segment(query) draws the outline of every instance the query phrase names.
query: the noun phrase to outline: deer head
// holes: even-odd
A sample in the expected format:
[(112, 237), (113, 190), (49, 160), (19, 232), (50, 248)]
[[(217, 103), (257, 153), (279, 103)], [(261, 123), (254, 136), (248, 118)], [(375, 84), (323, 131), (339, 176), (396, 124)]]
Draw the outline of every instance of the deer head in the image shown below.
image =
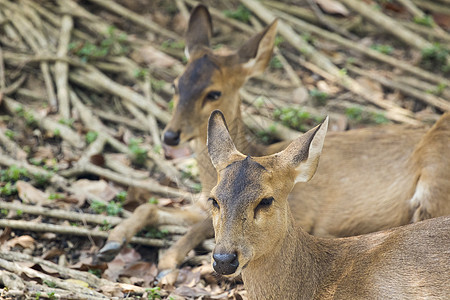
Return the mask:
[(219, 111), (213, 111), (209, 120), (207, 145), (211, 160), (218, 173), (218, 183), (212, 190), (209, 199), (215, 232), (216, 244), (213, 254), (213, 268), (220, 274), (227, 276), (236, 276), (248, 265), (262, 259), (268, 254), (276, 249), (287, 234), (287, 230), (291, 225), (292, 219), (287, 201), (287, 197), (296, 182), (305, 182), (310, 180), (314, 174), (317, 167), (327, 129), (328, 117), (323, 123), (312, 129), (291, 143), (285, 150), (269, 156), (259, 157), (253, 157), (247, 156), (237, 151), (229, 134), (223, 114)]
[(240, 99), (238, 93), (239, 89), (249, 77), (262, 73), (266, 67), (272, 55), (277, 24), (276, 20), (261, 32), (249, 39), (239, 50), (227, 55), (218, 54), (210, 48), (210, 41), (212, 33), (211, 17), (206, 7), (199, 4), (191, 13), (186, 34), (186, 46), (185, 53), (189, 60), (185, 70), (179, 77), (174, 80), (174, 112), (172, 118), (165, 128), (163, 135), (164, 144), (175, 146), (197, 138), (206, 139), (206, 125), (211, 112), (216, 109), (221, 109), (229, 120), (234, 120), (240, 110)]

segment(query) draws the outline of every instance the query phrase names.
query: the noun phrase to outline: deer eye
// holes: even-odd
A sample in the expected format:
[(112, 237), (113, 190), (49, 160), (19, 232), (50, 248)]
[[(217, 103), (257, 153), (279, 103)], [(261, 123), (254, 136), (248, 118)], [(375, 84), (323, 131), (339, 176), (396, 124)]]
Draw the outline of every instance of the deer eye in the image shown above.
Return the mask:
[(221, 92), (219, 91), (213, 91), (209, 92), (206, 96), (206, 99), (210, 101), (214, 101), (218, 100), (221, 96)]
[(211, 197), (207, 200), (210, 201), (212, 203), (213, 207), (218, 208), (216, 209), (220, 209), (220, 207), (218, 203), (214, 198)]
[(264, 198), (260, 201), (255, 210), (258, 210), (263, 208), (267, 208), (272, 205), (272, 204), (274, 200), (274, 198), (272, 197), (266, 197), (268, 198)]

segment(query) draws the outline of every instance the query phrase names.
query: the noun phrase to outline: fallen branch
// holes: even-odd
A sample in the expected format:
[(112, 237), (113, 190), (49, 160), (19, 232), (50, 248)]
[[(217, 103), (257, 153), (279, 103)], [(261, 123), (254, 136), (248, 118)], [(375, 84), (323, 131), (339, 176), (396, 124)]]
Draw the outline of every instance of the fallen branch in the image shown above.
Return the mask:
[(414, 47), (420, 50), (431, 47), (432, 44), (418, 35), (410, 31), (394, 20), (373, 7), (372, 7), (365, 3), (358, 0), (342, 0), (342, 2), (355, 11), (356, 11), (378, 27), (382, 28), (386, 31), (397, 37), (401, 40), (406, 44)]
[(28, 267), (19, 264), (15, 262), (11, 262), (4, 259), (0, 258), (0, 267), (1, 267), (16, 274), (24, 274), (31, 278), (38, 278), (44, 281), (53, 282), (56, 286), (69, 291), (89, 297), (96, 297), (102, 299), (107, 299), (107, 297), (97, 292), (85, 287), (63, 280), (62, 279), (45, 274)]
[[(37, 223), (28, 221), (14, 220), (10, 220), (0, 219), (0, 227), (3, 228), (9, 227), (13, 229), (25, 230), (29, 231), (38, 232), (51, 232), (59, 234), (71, 235), (105, 239), (108, 238), (108, 233), (106, 232), (79, 227), (59, 225), (41, 223)], [(153, 239), (137, 237), (133, 237), (130, 242), (132, 243), (155, 247), (167, 247), (173, 243), (167, 240)]]
[(413, 97), (420, 101), (424, 102), (443, 111), (450, 111), (450, 102), (432, 94), (423, 92), (411, 86), (397, 82), (396, 82), (389, 78), (384, 77), (374, 73), (368, 72), (367, 70), (363, 70), (355, 66), (348, 65), (348, 69), (353, 72), (357, 73), (358, 75), (365, 76), (373, 80), (378, 82), (387, 87), (399, 90), (405, 94)]

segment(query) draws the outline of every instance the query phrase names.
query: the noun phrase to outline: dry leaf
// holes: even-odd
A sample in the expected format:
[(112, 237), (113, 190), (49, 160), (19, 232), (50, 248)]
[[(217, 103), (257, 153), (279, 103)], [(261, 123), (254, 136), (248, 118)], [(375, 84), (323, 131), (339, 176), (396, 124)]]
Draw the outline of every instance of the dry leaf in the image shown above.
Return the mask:
[(349, 12), (345, 6), (341, 3), (337, 1), (333, 0), (316, 0), (316, 2), (321, 8), (321, 9), (327, 13), (332, 14), (339, 14), (343, 16), (348, 16)]
[(75, 182), (74, 182), (72, 186), (75, 190), (80, 189), (86, 192), (93, 194), (102, 199), (106, 201), (110, 201), (117, 195), (118, 191), (117, 189), (111, 186), (104, 180), (95, 180), (81, 179)]
[(27, 182), (23, 181), (17, 181), (16, 184), (17, 189), (19, 197), (24, 203), (30, 204), (37, 204), (41, 205), (50, 203), (48, 194), (36, 188)]
[(34, 238), (28, 235), (24, 235), (22, 236), (16, 237), (12, 239), (7, 242), (8, 246), (12, 248), (18, 245), (19, 245), (23, 248), (35, 249), (35, 242)]

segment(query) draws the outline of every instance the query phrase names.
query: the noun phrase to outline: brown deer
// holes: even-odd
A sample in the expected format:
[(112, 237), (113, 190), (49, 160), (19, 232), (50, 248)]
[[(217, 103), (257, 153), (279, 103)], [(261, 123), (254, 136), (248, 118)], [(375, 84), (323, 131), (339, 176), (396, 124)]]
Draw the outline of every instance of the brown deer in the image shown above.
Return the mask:
[(269, 156), (253, 157), (244, 155), (237, 150), (228, 132), (223, 114), (219, 111), (213, 111), (208, 126), (208, 150), (218, 175), (218, 183), (212, 190), (209, 199), (215, 232), (216, 245), (213, 254), (213, 267), (217, 273), (231, 278), (241, 274), (250, 299), (444, 299), (448, 299), (450, 292), (450, 217), (437, 218), (376, 233), (345, 238), (320, 238), (310, 235), (300, 227), (295, 225), (287, 199), (296, 182), (305, 183), (312, 178), (317, 168), (327, 130), (328, 119), (295, 140), (283, 151)]
[[(341, 237), (362, 234), (390, 228), (433, 217), (450, 214), (450, 114), (446, 113), (431, 129), (394, 125), (341, 132), (330, 132), (325, 143), (320, 165), (315, 176), (308, 184), (298, 183), (289, 197), (289, 202), (295, 221), (307, 232), (315, 235)], [(164, 142), (173, 145), (189, 142), (193, 143), (199, 166), (203, 193), (207, 195), (216, 182), (215, 170), (205, 150), (207, 121), (210, 114), (214, 109), (220, 109), (231, 123), (230, 134), (239, 151), (256, 156), (272, 154), (281, 150), (286, 144), (276, 144), (269, 147), (249, 143), (245, 137), (240, 108), (241, 102), (238, 91), (248, 78), (263, 71), (271, 57), (276, 30), (276, 21), (249, 40), (237, 51), (226, 56), (212, 51), (209, 47), (212, 28), (210, 15), (204, 6), (198, 6), (192, 11), (186, 36), (187, 51), (190, 57), (185, 72), (175, 80), (174, 115), (164, 131)], [(207, 237), (213, 235), (213, 228), (202, 200), (185, 210), (158, 209), (150, 204), (142, 206), (134, 212), (133, 217), (119, 225), (111, 232), (107, 242), (100, 252), (103, 257), (112, 258), (131, 238), (136, 232), (146, 225), (171, 224), (196, 225), (160, 258), (159, 269), (172, 269), (182, 262), (188, 252)]]

